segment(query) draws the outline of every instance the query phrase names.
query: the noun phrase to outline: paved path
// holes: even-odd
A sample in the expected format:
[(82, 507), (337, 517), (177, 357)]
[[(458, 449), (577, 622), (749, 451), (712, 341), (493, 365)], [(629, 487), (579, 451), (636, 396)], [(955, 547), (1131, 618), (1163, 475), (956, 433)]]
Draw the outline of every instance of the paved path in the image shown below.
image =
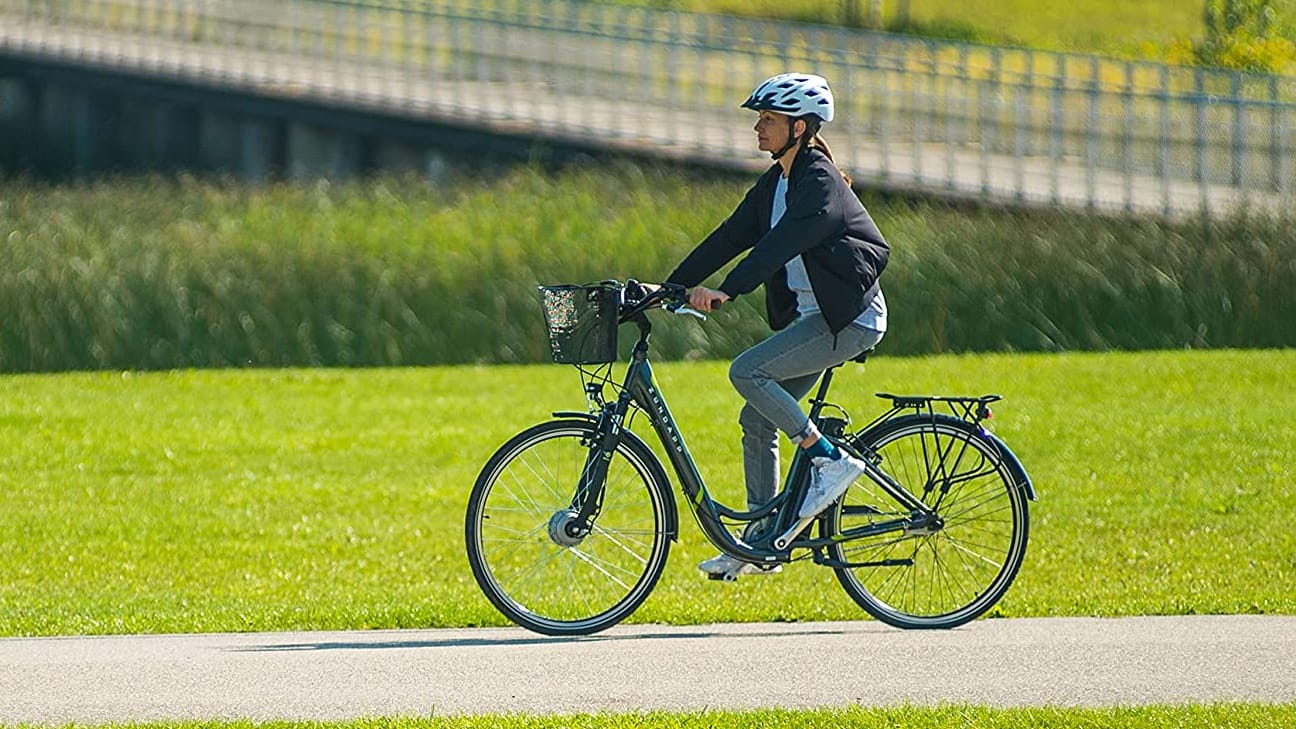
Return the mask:
[[(551, 639), (514, 629), (487, 629), (24, 639), (0, 639), (0, 724), (229, 718), (322, 720), (365, 716), (524, 712), (580, 712), (720, 708), (962, 703), (995, 706), (1094, 706), (1225, 701), (1296, 702), (1296, 616), (1206, 616), (1115, 619), (1058, 618), (978, 621), (952, 632), (904, 632), (873, 622), (672, 626), (623, 626), (587, 639)], [(810, 674), (805, 666), (826, 667)]]

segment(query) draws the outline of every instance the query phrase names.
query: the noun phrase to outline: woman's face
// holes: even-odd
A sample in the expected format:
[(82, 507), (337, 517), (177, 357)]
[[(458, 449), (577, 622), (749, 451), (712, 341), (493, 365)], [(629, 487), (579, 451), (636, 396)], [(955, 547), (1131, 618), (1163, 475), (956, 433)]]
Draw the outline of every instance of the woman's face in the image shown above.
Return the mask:
[(782, 149), (789, 139), (789, 125), (792, 120), (791, 116), (768, 110), (761, 110), (754, 128), (758, 137), (758, 146), (760, 150), (772, 154)]

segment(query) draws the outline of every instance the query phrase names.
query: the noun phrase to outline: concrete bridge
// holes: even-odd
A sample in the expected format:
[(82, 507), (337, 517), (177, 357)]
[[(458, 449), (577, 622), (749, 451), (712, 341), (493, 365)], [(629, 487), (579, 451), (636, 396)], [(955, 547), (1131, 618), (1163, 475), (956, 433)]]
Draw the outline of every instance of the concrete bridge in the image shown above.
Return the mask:
[[(438, 177), (455, 153), (530, 155), (537, 145), (561, 154), (610, 151), (755, 171), (769, 162), (754, 149), (749, 116), (736, 107), (757, 80), (787, 68), (813, 67), (831, 78), (841, 101), (841, 119), (825, 130), (840, 160), (861, 185), (957, 197), (1171, 214), (1285, 204), (1291, 176), (1289, 131), (1296, 127), (1277, 81), (1225, 76), (1229, 98), (1206, 92), (1221, 84), (1199, 73), (1183, 81), (1161, 68), (1158, 85), (1143, 89), (1144, 68), (1126, 65), (1107, 72), (1095, 59), (1083, 80), (1056, 58), (1051, 75), (1040, 76), (1047, 59), (1014, 60), (995, 49), (888, 46), (874, 34), (563, 2), (542, 4), (549, 11), (493, 10), (473, 0), (432, 0), (416, 9), (405, 3), (358, 4), (317, 0), (0, 0), (0, 164), (81, 176), (105, 169), (197, 169), (230, 172), (244, 179), (344, 177), (375, 169), (397, 169)], [(1250, 99), (1258, 82), (1269, 95)], [(1115, 91), (1104, 88), (1106, 77), (1118, 78)]]

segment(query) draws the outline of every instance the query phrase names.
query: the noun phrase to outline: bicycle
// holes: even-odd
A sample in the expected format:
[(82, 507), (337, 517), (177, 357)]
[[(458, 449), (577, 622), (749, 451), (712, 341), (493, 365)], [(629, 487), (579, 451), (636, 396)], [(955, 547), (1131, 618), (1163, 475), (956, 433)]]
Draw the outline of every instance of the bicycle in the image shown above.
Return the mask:
[[(831, 569), (848, 595), (874, 618), (900, 628), (953, 628), (983, 615), (1007, 592), (1023, 561), (1028, 537), (1028, 502), (1037, 499), (1034, 487), (1018, 459), (1001, 440), (981, 426), (999, 395), (964, 397), (877, 395), (892, 407), (862, 428), (851, 430), (849, 413), (826, 399), (836, 367), (825, 371), (810, 402), (810, 417), (833, 443), (867, 463), (867, 471), (838, 501), (816, 516), (801, 520), (796, 513), (809, 484), (810, 464), (799, 448), (774, 500), (754, 510), (737, 510), (716, 501), (708, 491), (654, 376), (649, 360), (650, 310), (658, 308), (705, 317), (687, 307), (683, 288), (664, 284), (650, 291), (631, 281), (540, 288), (554, 361), (578, 367), (587, 399), (587, 411), (561, 411), (512, 437), (489, 458), (473, 486), (465, 515), (465, 543), (474, 578), (491, 603), (518, 626), (546, 635), (585, 635), (607, 629), (629, 616), (652, 593), (679, 533), (679, 518), (666, 469), (644, 440), (629, 428), (635, 416), (643, 413), (660, 441), (689, 508), (707, 539), (724, 553), (743, 561), (767, 566), (806, 560)], [(618, 326), (634, 322), (640, 331), (621, 382), (612, 379)]]

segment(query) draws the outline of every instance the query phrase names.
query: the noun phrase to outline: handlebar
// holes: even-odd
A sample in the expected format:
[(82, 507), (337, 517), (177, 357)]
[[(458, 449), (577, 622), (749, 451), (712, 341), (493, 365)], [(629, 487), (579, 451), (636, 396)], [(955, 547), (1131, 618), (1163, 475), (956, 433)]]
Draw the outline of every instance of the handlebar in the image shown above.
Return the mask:
[(634, 280), (628, 280), (623, 289), (623, 298), (621, 306), (620, 318), (622, 322), (631, 320), (640, 314), (652, 308), (664, 308), (675, 313), (691, 314), (706, 319), (705, 315), (687, 306), (688, 293), (686, 288), (677, 284), (668, 283), (654, 284), (643, 284)]

